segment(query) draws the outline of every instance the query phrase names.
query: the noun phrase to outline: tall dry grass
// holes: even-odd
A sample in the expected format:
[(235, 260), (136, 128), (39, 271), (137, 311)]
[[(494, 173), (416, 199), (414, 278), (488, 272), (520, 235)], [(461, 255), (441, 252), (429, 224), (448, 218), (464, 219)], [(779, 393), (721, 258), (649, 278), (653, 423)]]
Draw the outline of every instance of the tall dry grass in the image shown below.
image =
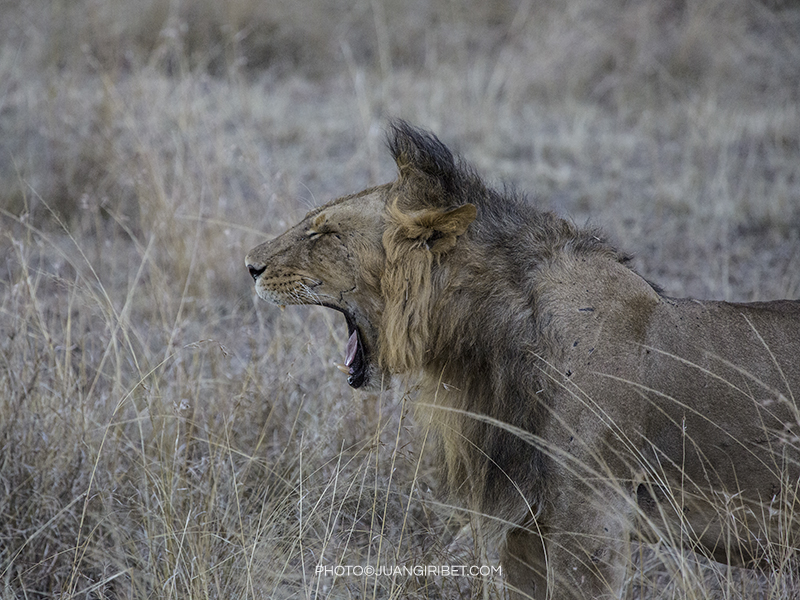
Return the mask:
[[(466, 517), (433, 493), (435, 468), (408, 416), (414, 397), (402, 388), (376, 397), (352, 392), (332, 366), (343, 350), (344, 323), (323, 309), (291, 308), (283, 312), (256, 303), (242, 260), (247, 248), (293, 223), (310, 205), (394, 177), (381, 137), (386, 115), (399, 115), (436, 130), (488, 175), (534, 191), (543, 206), (603, 225), (639, 258), (638, 269), (672, 293), (743, 300), (800, 296), (800, 10), (790, 2), (525, 2), (325, 2), (181, 1), (27, 3), (3, 0), (0, 7), (0, 415), (0, 574), (3, 598), (117, 598), (464, 597), (470, 582), (463, 579), (316, 577), (317, 564), (483, 564), (494, 556), (465, 534)], [(743, 597), (788, 598), (796, 590), (779, 569), (766, 579), (735, 573), (660, 548), (643, 551), (630, 587), (630, 597)], [(496, 580), (485, 586), (487, 597), (500, 597)]]

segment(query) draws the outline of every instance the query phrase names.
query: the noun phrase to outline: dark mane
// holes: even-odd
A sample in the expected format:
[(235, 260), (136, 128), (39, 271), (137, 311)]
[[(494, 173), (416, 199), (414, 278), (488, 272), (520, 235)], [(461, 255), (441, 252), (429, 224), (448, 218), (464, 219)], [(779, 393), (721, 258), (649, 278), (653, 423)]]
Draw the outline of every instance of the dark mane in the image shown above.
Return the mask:
[[(525, 197), (506, 189), (501, 193), (487, 186), (470, 165), (454, 155), (435, 135), (399, 121), (392, 122), (387, 142), (401, 173), (390, 194), (400, 209), (411, 214), (434, 210), (448, 210), (468, 204), (476, 206), (477, 216), (459, 242), (460, 250), (447, 258), (450, 269), (441, 271), (432, 263), (424, 261), (404, 236), (392, 233), (383, 240), (391, 256), (397, 243), (406, 244), (397, 254), (402, 257), (405, 281), (425, 281), (423, 287), (411, 288), (401, 280), (396, 289), (415, 301), (397, 303), (404, 312), (395, 331), (411, 331), (410, 323), (422, 323), (409, 338), (408, 353), (425, 362), (421, 404), (438, 404), (433, 421), (438, 424), (444, 479), (453, 495), (467, 499), (474, 510), (516, 523), (531, 518), (539, 502), (546, 461), (534, 444), (519, 438), (520, 431), (534, 437), (547, 409), (537, 393), (550, 386), (541, 357), (549, 355), (538, 321), (536, 291), (523, 285), (539, 267), (565, 251), (575, 254), (601, 254), (616, 262), (627, 263), (630, 257), (616, 250), (598, 230), (581, 228), (551, 212), (541, 210)], [(396, 344), (400, 336), (396, 334), (383, 339), (386, 347)], [(438, 382), (452, 384), (451, 391), (445, 391)], [(387, 322), (395, 316), (387, 307)], [(459, 273), (460, 280), (453, 281), (453, 273)], [(416, 364), (410, 357), (405, 366)]]

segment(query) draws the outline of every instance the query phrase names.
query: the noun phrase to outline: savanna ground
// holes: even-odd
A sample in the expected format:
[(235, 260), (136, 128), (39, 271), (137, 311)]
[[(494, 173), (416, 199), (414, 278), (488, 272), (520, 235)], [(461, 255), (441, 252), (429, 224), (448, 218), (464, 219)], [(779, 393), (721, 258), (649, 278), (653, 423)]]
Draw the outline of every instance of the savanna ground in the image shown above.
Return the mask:
[[(800, 5), (793, 1), (697, 0), (450, 1), (285, 0), (56, 0), (49, 2), (0, 1), (0, 592), (3, 598), (463, 598), (471, 592), (465, 577), (317, 577), (316, 565), (494, 565), (494, 550), (474, 546), (465, 515), (433, 493), (435, 467), (411, 423), (413, 396), (400, 389), (379, 396), (354, 393), (332, 363), (342, 360), (346, 330), (341, 316), (321, 309), (292, 307), (283, 311), (256, 300), (243, 261), (245, 251), (299, 219), (309, 207), (395, 176), (382, 136), (387, 116), (400, 116), (436, 131), (498, 185), (502, 180), (529, 192), (542, 207), (600, 226), (635, 256), (637, 269), (671, 294), (742, 301), (800, 296)], [(777, 563), (763, 576), (712, 565), (690, 554), (640, 548), (627, 593), (630, 598), (795, 598), (799, 591), (790, 570)], [(481, 593), (500, 598), (495, 579)]]

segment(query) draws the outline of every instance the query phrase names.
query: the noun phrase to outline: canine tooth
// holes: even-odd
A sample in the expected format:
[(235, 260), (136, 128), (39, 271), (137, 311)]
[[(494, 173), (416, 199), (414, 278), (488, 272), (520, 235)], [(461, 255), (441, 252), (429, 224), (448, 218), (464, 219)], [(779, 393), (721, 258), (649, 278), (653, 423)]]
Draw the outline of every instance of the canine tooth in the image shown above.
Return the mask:
[(350, 370), (349, 367), (345, 366), (344, 364), (336, 363), (335, 365), (337, 369), (338, 369), (344, 373), (349, 374), (350, 374)]
[(350, 336), (348, 340), (346, 348), (346, 352), (345, 365), (350, 366), (354, 360), (358, 346), (358, 339), (356, 330), (354, 330)]

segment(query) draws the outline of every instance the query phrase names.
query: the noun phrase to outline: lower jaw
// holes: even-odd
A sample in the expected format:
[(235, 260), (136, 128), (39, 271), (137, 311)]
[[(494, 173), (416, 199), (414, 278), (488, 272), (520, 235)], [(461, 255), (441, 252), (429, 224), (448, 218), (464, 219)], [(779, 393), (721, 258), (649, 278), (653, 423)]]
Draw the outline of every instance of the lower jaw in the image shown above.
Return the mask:
[(365, 376), (363, 372), (355, 374), (348, 377), (348, 383), (352, 388), (357, 389), (363, 386), (366, 380)]

